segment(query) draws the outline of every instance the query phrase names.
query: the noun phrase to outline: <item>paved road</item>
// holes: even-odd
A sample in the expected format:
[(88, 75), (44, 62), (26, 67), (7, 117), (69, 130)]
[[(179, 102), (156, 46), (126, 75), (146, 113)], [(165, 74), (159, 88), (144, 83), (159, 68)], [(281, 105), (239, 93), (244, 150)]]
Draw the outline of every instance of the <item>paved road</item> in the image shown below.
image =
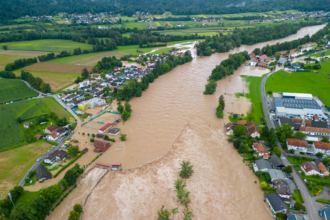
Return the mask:
[[(308, 220), (315, 220), (324, 219), (318, 216), (318, 210), (325, 206), (321, 204), (316, 202), (314, 197), (312, 198), (307, 187), (303, 181), (300, 177), (298, 173), (294, 170), (292, 174), (297, 185), (305, 201), (305, 205), (307, 210), (308, 215), (307, 213)], [(261, 86), (262, 102), (263, 109), (264, 113), (269, 129), (274, 128), (275, 128), (274, 122), (273, 121), (270, 116), (269, 111), (267, 104), (266, 94), (265, 89), (265, 83), (267, 79), (274, 71), (266, 75), (262, 80)], [(288, 159), (286, 154), (283, 150), (281, 145), (279, 141), (278, 142), (278, 147), (282, 150), (282, 154), (284, 157), (283, 162), (285, 166), (290, 165), (291, 165), (290, 161)]]
[(18, 185), (20, 186), (24, 186), (25, 182), (26, 178), (27, 179), (30, 172), (35, 170), (40, 164), (44, 159), (45, 159), (52, 153), (56, 150), (59, 150), (60, 146), (68, 139), (72, 137), (73, 133), (72, 131), (67, 137), (60, 142), (59, 141), (58, 145), (46, 153), (45, 154), (40, 161), (35, 163), (24, 176), (21, 180)]

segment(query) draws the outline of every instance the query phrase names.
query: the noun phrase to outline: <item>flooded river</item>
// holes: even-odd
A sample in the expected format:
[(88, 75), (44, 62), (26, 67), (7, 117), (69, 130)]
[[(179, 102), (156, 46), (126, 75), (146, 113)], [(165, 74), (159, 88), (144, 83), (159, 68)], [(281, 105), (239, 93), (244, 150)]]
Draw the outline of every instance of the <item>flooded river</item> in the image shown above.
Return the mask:
[[(195, 172), (187, 182), (187, 188), (191, 193), (191, 208), (196, 219), (271, 219), (270, 213), (265, 207), (263, 201), (263, 193), (255, 182), (257, 178), (242, 161), (242, 158), (228, 141), (223, 129), (223, 123), (228, 121), (228, 112), (246, 113), (251, 105), (244, 97), (236, 98), (234, 94), (242, 91), (244, 87), (240, 75), (251, 75), (260, 76), (268, 70), (252, 67), (241, 66), (234, 75), (218, 81), (217, 91), (212, 95), (203, 95), (204, 87), (211, 72), (221, 61), (227, 58), (229, 53), (216, 53), (209, 57), (200, 58), (196, 57), (191, 62), (177, 67), (172, 71), (156, 79), (143, 94), (141, 98), (134, 98), (130, 101), (133, 111), (131, 117), (124, 125), (120, 125), (123, 133), (127, 134), (127, 142), (117, 141), (112, 148), (118, 149), (107, 152), (97, 161), (107, 163), (119, 162), (123, 164), (124, 172), (108, 172), (95, 188), (95, 183), (103, 174), (99, 168), (92, 169), (80, 182), (76, 188), (47, 219), (67, 219), (70, 211), (75, 203), (84, 203), (84, 210), (83, 219), (157, 219), (157, 211), (163, 204), (168, 210), (177, 207), (182, 208), (176, 201), (174, 187), (175, 180), (179, 178), (178, 173), (181, 160), (189, 160), (193, 164)], [(281, 39), (249, 46), (244, 45), (229, 52), (234, 53), (246, 50), (250, 52), (257, 47), (261, 48), (267, 44), (274, 44), (303, 37), (307, 34), (313, 35), (325, 25), (302, 28), (297, 34)], [(224, 120), (218, 119), (215, 115), (218, 99), (222, 93), (225, 97), (226, 107)], [(178, 214), (174, 219), (182, 219), (182, 214)], [(86, 196), (91, 193), (87, 201)]]

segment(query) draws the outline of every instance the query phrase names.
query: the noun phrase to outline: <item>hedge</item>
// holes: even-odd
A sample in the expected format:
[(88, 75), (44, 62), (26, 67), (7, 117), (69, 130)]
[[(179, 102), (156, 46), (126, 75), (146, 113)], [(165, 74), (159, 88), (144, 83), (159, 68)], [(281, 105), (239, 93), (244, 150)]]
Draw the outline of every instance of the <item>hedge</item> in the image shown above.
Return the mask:
[(315, 200), (318, 202), (329, 204), (330, 204), (330, 201), (329, 200), (318, 198), (320, 199)]
[(79, 152), (81, 153), (77, 156), (63, 167), (53, 176), (55, 178), (64, 170), (69, 166), (75, 162), (77, 160), (85, 153), (83, 152)]

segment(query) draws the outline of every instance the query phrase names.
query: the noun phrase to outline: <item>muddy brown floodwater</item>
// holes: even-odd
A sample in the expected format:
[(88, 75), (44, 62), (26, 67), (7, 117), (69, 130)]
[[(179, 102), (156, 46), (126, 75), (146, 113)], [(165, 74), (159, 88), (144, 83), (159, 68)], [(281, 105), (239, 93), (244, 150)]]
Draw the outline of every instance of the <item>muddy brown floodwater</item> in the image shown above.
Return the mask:
[[(236, 98), (234, 94), (243, 90), (243, 83), (240, 75), (251, 75), (260, 76), (268, 70), (243, 66), (231, 76), (218, 81), (217, 91), (212, 95), (203, 95), (204, 87), (211, 72), (221, 61), (227, 58), (229, 53), (216, 53), (209, 57), (200, 58), (196, 57), (193, 61), (177, 67), (173, 70), (155, 80), (143, 94), (141, 98), (134, 98), (130, 101), (133, 110), (132, 116), (125, 124), (120, 126), (123, 133), (127, 134), (127, 142), (116, 142), (112, 148), (118, 148), (107, 152), (97, 161), (106, 163), (121, 162), (124, 168), (122, 172), (108, 172), (96, 186), (97, 181), (103, 176), (104, 171), (99, 168), (90, 167), (74, 191), (51, 214), (47, 219), (67, 219), (70, 211), (75, 203), (82, 203), (84, 207), (83, 220), (101, 219), (157, 219), (156, 212), (163, 204), (168, 210), (178, 206), (182, 212), (182, 207), (176, 201), (174, 187), (175, 180), (179, 178), (178, 173), (181, 160), (189, 160), (193, 164), (195, 173), (187, 182), (187, 188), (191, 193), (191, 202), (190, 206), (196, 219), (272, 219), (263, 202), (263, 193), (255, 182), (257, 179), (251, 170), (242, 162), (242, 158), (228, 141), (223, 129), (223, 123), (227, 121), (228, 112), (247, 113), (251, 103), (243, 97)], [(229, 52), (234, 53), (246, 50), (250, 52), (255, 48), (301, 38), (308, 34), (312, 35), (325, 26), (323, 25), (303, 28), (296, 34), (282, 39), (249, 46), (244, 45)], [(224, 120), (216, 118), (215, 113), (219, 96), (225, 94), (226, 105), (225, 110), (226, 116)], [(174, 219), (182, 219), (182, 214), (178, 214)]]

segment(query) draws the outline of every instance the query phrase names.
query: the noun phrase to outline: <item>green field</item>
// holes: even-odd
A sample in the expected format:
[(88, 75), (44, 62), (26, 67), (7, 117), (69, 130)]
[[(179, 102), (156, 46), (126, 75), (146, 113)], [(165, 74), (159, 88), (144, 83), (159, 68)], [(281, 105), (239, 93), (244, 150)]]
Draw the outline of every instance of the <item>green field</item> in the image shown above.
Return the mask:
[(47, 97), (47, 98), (22, 101), (6, 105), (0, 105), (0, 140), (1, 138), (0, 147), (0, 151), (2, 151), (10, 148), (27, 144), (25, 135), (20, 123), (17, 122), (17, 118), (21, 117), (22, 120), (27, 120), (39, 116), (48, 114), (51, 112), (55, 112), (60, 118), (65, 117), (70, 121), (73, 122), (74, 118), (61, 106), (51, 97)]
[[(51, 87), (53, 93), (61, 90), (69, 86), (74, 83), (75, 79), (79, 76), (81, 76), (79, 74), (69, 73), (46, 72), (44, 71), (35, 71), (27, 70), (35, 77), (40, 77), (45, 83), (49, 83)], [(20, 75), (21, 71), (20, 69), (13, 72), (17, 75)]]
[(29, 205), (36, 199), (38, 198), (41, 192), (41, 190), (37, 191), (24, 191), (23, 195), (19, 197), (19, 198), (15, 203), (16, 207)]
[(330, 60), (328, 61), (322, 62), (322, 67), (319, 71), (319, 73), (307, 72), (296, 72), (288, 73), (283, 71), (279, 71), (275, 73), (267, 79), (266, 84), (266, 91), (281, 92), (307, 93), (311, 93), (314, 96), (318, 96), (326, 105), (330, 106), (330, 98), (329, 94), (330, 90), (330, 76), (328, 75), (330, 72)]
[(37, 158), (41, 156), (50, 149), (51, 145), (46, 142), (41, 140), (28, 145), (8, 150), (4, 152), (0, 152), (0, 199), (3, 199), (12, 188), (17, 184), (18, 184), (21, 179), (31, 166), (36, 162)]
[(143, 27), (140, 23), (134, 22), (130, 23), (125, 23), (125, 28), (127, 28), (134, 29), (135, 27), (139, 29), (143, 29)]
[(60, 52), (65, 50), (68, 51), (72, 52), (75, 48), (81, 48), (81, 50), (92, 50), (93, 46), (86, 43), (80, 43), (69, 40), (48, 39), (46, 40), (41, 40), (25, 41), (11, 42), (1, 43), (0, 45), (2, 48), (2, 45), (7, 45), (9, 50), (24, 50), (37, 51), (56, 52)]
[(77, 65), (79, 64), (84, 65), (88, 65), (92, 66), (96, 65), (98, 61), (101, 61), (103, 57), (110, 57), (114, 56), (118, 59), (125, 55), (128, 55), (128, 53), (126, 53), (119, 51), (112, 51), (108, 52), (100, 52), (84, 54), (71, 56), (60, 58), (49, 61), (46, 62), (49, 63), (68, 64)]
[(291, 155), (288, 156), (291, 163), (292, 164), (297, 164), (301, 165), (303, 163), (307, 161), (315, 161), (313, 160), (315, 159), (311, 158), (296, 156), (289, 156)]
[(0, 79), (0, 103), (2, 103), (19, 100), (28, 98), (38, 96), (38, 93), (28, 87), (25, 83), (20, 80), (16, 79)]
[(263, 108), (262, 108), (261, 89), (261, 85), (262, 77), (246, 76), (240, 76), (244, 78), (245, 78), (249, 91), (249, 92), (246, 96), (253, 104), (253, 112), (254, 120), (256, 123), (257, 124), (262, 124), (260, 118), (260, 117), (264, 117)]
[[(320, 53), (318, 53), (314, 55), (311, 56), (313, 57), (321, 57), (322, 52)], [(330, 54), (330, 50), (324, 52), (326, 56), (329, 56)]]

